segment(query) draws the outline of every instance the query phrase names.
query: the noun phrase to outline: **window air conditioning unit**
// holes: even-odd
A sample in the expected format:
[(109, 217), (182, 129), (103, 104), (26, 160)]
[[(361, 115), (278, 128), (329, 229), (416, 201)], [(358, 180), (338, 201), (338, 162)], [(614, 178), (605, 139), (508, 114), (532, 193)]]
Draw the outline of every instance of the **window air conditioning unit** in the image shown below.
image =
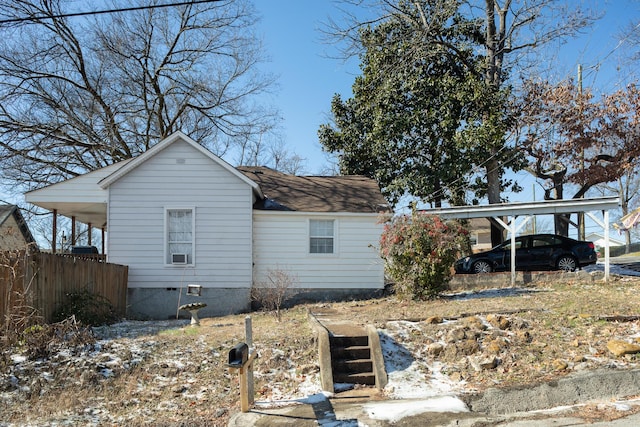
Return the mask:
[(183, 253), (172, 253), (171, 256), (171, 260), (172, 264), (180, 265), (184, 265), (187, 264), (187, 254)]

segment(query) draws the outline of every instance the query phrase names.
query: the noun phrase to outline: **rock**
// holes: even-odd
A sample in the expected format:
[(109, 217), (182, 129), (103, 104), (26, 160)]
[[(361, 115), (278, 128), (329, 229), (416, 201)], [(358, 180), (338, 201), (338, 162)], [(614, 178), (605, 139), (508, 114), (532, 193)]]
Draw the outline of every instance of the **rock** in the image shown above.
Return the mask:
[(476, 353), (480, 351), (480, 346), (476, 340), (464, 340), (456, 343), (457, 355), (471, 355)]
[(478, 356), (478, 357), (471, 359), (471, 363), (473, 367), (474, 367), (476, 371), (486, 370), (490, 370), (495, 369), (498, 365), (498, 361), (497, 357), (493, 356), (488, 357), (482, 356)]
[(440, 343), (433, 343), (428, 345), (426, 349), (428, 354), (432, 356), (436, 357), (440, 355), (444, 349), (444, 346)]
[(467, 335), (465, 329), (460, 327), (453, 329), (448, 333), (446, 338), (446, 342), (451, 343), (452, 343), (466, 339)]
[(184, 385), (180, 385), (178, 386), (173, 388), (173, 390), (172, 390), (174, 394), (181, 394), (187, 391), (188, 388)]
[(567, 369), (568, 367), (568, 363), (565, 361), (561, 359), (556, 359), (552, 362), (552, 366), (554, 370), (559, 371), (563, 371)]
[(511, 320), (511, 325), (512, 329), (517, 329), (515, 330), (524, 329), (529, 329), (530, 327), (529, 322), (523, 319), (519, 318), (516, 318)]
[(516, 336), (519, 342), (524, 343), (528, 343), (532, 342), (533, 339), (531, 335), (528, 331), (524, 330), (519, 330), (516, 332)]
[(465, 327), (469, 329), (482, 331), (487, 329), (486, 325), (484, 324), (480, 318), (476, 316), (471, 316), (473, 317), (467, 317), (463, 319), (462, 318), (461, 324)]
[(508, 329), (511, 325), (511, 323), (509, 319), (504, 316), (500, 315), (491, 314), (487, 315), (486, 319), (492, 326), (502, 330), (504, 330)]
[(315, 364), (308, 364), (301, 367), (300, 368), (300, 374), (305, 375), (307, 375), (313, 373), (319, 372), (320, 370), (319, 366)]
[(500, 353), (503, 349), (507, 347), (507, 341), (503, 338), (499, 337), (489, 342), (488, 343), (485, 347), (486, 351), (491, 354), (496, 354)]
[(449, 377), (452, 381), (459, 382), (465, 380), (460, 372), (454, 372), (450, 374)]
[(621, 356), (627, 354), (631, 354), (640, 353), (640, 345), (628, 343), (628, 342), (620, 340), (612, 340), (607, 343), (607, 348), (616, 356)]
[(443, 323), (443, 318), (436, 316), (432, 316), (428, 318), (425, 321), (426, 324), (439, 324)]

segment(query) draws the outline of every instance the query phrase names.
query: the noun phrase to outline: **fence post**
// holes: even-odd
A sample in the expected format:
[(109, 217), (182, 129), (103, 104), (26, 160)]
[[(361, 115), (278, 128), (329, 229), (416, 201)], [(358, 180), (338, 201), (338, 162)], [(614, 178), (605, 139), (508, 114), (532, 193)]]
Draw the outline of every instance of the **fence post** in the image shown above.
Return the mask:
[[(248, 364), (247, 369), (247, 385), (248, 405), (253, 405), (254, 401), (254, 389), (253, 366), (253, 359), (251, 359)], [(245, 337), (247, 345), (248, 345), (250, 354), (253, 354), (255, 351), (253, 347), (252, 334), (252, 320), (250, 316), (245, 316)]]

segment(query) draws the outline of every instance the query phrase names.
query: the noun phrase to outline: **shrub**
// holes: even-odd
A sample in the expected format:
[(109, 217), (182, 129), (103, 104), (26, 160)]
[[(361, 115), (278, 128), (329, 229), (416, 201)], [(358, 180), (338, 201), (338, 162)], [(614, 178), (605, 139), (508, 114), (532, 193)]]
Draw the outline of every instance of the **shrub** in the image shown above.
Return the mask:
[(74, 316), (77, 321), (85, 325), (96, 326), (115, 323), (118, 319), (113, 306), (108, 299), (102, 296), (92, 293), (87, 290), (80, 291), (66, 294), (65, 299), (56, 310), (53, 315), (54, 322), (59, 322), (70, 317)]
[(281, 309), (286, 299), (294, 295), (298, 280), (296, 276), (282, 269), (277, 268), (267, 270), (266, 280), (253, 287), (251, 291), (251, 299), (261, 307), (266, 310), (272, 311), (278, 322), (281, 320)]
[(443, 222), (438, 216), (429, 215), (414, 211), (411, 215), (400, 215), (387, 220), (380, 241), (380, 253), (386, 264), (387, 273), (395, 283), (395, 292), (402, 296), (417, 300), (423, 300), (433, 298), (445, 289), (452, 275), (452, 266), (460, 250), (467, 238), (468, 232), (456, 221)]

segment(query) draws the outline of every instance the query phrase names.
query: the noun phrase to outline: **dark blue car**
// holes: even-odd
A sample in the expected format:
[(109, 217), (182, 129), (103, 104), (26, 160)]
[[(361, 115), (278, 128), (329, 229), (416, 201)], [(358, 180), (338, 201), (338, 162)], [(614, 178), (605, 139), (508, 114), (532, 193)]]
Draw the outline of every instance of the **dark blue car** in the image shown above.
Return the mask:
[[(537, 234), (516, 237), (515, 242), (516, 248), (515, 261), (517, 270), (527, 271), (544, 270), (556, 270), (573, 271), (577, 269), (597, 262), (597, 254), (593, 242), (581, 241), (566, 237), (552, 234)], [(511, 239), (488, 251), (476, 253), (457, 260), (454, 266), (456, 273), (485, 273), (501, 271), (510, 271), (511, 253)]]

